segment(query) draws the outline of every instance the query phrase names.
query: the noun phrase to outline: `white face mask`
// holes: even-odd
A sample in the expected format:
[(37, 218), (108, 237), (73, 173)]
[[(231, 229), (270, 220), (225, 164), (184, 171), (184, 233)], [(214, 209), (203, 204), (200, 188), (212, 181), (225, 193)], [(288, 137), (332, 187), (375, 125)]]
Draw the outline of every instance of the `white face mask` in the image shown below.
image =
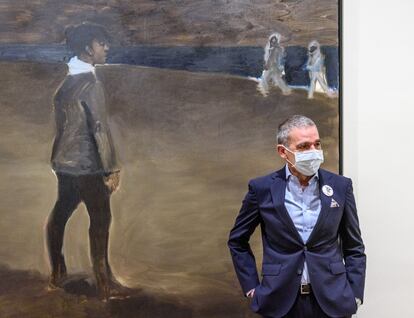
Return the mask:
[(297, 171), (306, 176), (311, 176), (315, 174), (318, 170), (320, 166), (324, 161), (323, 152), (322, 150), (313, 150), (298, 152), (294, 152), (283, 146), (286, 150), (294, 154), (295, 158), (295, 164), (291, 163), (287, 158), (286, 161), (290, 163)]

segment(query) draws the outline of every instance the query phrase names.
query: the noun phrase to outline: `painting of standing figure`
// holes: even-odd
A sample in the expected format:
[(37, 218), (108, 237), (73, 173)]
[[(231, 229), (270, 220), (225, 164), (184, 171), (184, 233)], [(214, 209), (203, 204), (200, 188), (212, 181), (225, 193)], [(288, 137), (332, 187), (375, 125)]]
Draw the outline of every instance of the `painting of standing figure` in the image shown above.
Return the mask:
[(334, 97), (334, 92), (329, 88), (327, 83), (326, 76), (325, 58), (321, 51), (319, 41), (314, 40), (309, 43), (308, 50), (308, 60), (305, 68), (309, 71), (309, 75), (310, 83), (308, 94), (308, 98), (313, 98), (314, 93), (316, 88), (316, 85), (319, 84), (323, 92), (327, 94), (328, 97)]
[(51, 290), (64, 286), (67, 275), (65, 259), (62, 253), (65, 225), (81, 201), (85, 203), (89, 216), (89, 239), (91, 259), (99, 297), (106, 300), (111, 296), (120, 296), (125, 291), (113, 275), (108, 258), (109, 229), (111, 220), (110, 195), (118, 188), (120, 169), (117, 162), (115, 149), (107, 119), (104, 87), (95, 75), (95, 64), (105, 64), (109, 43), (109, 36), (103, 26), (84, 23), (83, 24), (68, 28), (66, 32), (66, 43), (75, 54), (68, 63), (68, 74), (58, 89), (54, 98), (54, 106), (56, 133), (54, 141), (51, 161), (58, 183), (58, 195), (56, 203), (50, 215), (46, 226), (48, 251), (51, 265), (51, 273), (49, 284)]
[(265, 48), (264, 63), (264, 69), (258, 85), (260, 93), (261, 91), (264, 96), (268, 96), (270, 81), (275, 86), (279, 87), (284, 95), (288, 95), (291, 93), (291, 89), (287, 86), (283, 78), (284, 68), (284, 62), (286, 57), (284, 48), (280, 44), (280, 40), (281, 36), (277, 33), (270, 34), (270, 36)]
[[(0, 7), (0, 135), (0, 166), (3, 176), (0, 194), (0, 317), (138, 318), (142, 317), (217, 318), (255, 317), (249, 308), (249, 298), (243, 297), (227, 247), (228, 233), (240, 208), (239, 203), (246, 190), (246, 180), (277, 168), (282, 162), (274, 147), (277, 129), (283, 120), (294, 114), (301, 114), (313, 119), (317, 125), (324, 151), (323, 169), (340, 172), (340, 91), (338, 21), (339, 2), (335, 0), (285, 1), (213, 1), (187, 0), (179, 2), (147, 0), (139, 1), (119, 0), (17, 1), (5, 0)], [(324, 66), (313, 68), (308, 46), (315, 39), (318, 43)], [(260, 236), (255, 232), (250, 242), (256, 256), (261, 254)]]

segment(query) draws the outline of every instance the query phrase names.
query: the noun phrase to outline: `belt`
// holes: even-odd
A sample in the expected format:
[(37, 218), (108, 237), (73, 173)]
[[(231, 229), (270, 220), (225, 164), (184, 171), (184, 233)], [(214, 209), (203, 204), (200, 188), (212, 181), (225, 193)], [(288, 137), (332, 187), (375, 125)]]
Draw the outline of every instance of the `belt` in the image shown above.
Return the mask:
[(303, 295), (307, 295), (311, 293), (311, 285), (309, 284), (301, 284), (300, 289), (300, 294)]

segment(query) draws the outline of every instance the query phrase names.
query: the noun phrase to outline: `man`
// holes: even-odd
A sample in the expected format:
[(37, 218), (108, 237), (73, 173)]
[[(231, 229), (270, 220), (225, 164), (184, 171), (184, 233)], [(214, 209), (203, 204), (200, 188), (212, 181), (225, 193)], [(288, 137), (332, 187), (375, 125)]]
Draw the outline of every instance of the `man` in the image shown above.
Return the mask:
[(62, 249), (65, 225), (79, 203), (83, 201), (87, 208), (90, 220), (89, 234), (91, 258), (96, 279), (97, 288), (100, 296), (104, 299), (116, 294), (123, 288), (113, 276), (108, 259), (109, 228), (111, 219), (110, 202), (110, 195), (118, 188), (120, 170), (117, 163), (115, 150), (108, 124), (103, 84), (97, 79), (95, 72), (95, 64), (105, 64), (109, 37), (105, 29), (101, 26), (88, 23), (84, 23), (75, 27), (69, 28), (66, 33), (66, 40), (68, 47), (77, 55), (68, 62), (68, 74), (56, 93), (54, 100), (54, 107), (56, 123), (56, 133), (52, 153), (51, 162), (58, 181), (58, 198), (47, 222), (47, 244), (51, 266), (51, 274), (48, 288), (54, 289), (62, 286), (67, 274), (65, 262)]
[[(356, 209), (351, 180), (319, 168), (323, 160), (320, 138), (315, 123), (307, 117), (296, 115), (284, 121), (279, 127), (277, 138), (277, 152), (287, 165), (277, 172), (250, 181), (249, 187), (228, 242), (237, 275), (245, 295), (252, 298), (251, 309), (266, 318), (293, 317), (313, 318), (334, 317), (349, 317), (357, 311), (357, 306), (363, 301), (366, 260)], [(260, 223), (261, 228), (263, 247), (262, 281), (259, 281), (254, 255), (249, 245), (249, 238)]]
[(259, 92), (260, 90), (264, 96), (267, 96), (269, 89), (269, 85), (272, 80), (274, 85), (279, 87), (284, 95), (288, 95), (291, 93), (291, 89), (288, 87), (283, 78), (285, 52), (284, 48), (280, 44), (280, 37), (281, 37), (279, 33), (272, 33), (269, 38), (265, 48), (264, 63), (264, 69), (258, 85)]

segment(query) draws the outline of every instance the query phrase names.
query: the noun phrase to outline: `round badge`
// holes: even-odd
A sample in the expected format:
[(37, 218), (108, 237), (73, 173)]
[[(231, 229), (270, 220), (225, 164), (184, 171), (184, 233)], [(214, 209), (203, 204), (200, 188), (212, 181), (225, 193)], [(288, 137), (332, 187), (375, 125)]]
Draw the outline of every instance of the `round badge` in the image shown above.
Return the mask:
[(332, 187), (331, 187), (328, 185), (324, 185), (322, 188), (323, 193), (327, 196), (329, 197), (333, 195), (333, 191)]

